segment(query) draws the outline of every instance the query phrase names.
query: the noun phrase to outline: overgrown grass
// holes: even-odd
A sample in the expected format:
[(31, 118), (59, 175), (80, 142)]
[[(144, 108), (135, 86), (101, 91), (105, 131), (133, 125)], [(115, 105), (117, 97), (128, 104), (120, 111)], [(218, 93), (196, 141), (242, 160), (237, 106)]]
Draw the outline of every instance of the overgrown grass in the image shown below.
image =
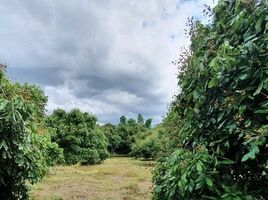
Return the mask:
[(142, 200), (151, 199), (151, 180), (152, 162), (136, 160), (129, 157), (112, 157), (104, 162), (103, 164), (92, 166), (81, 166), (77, 165), (71, 166), (58, 166), (52, 169), (46, 178), (40, 183), (33, 186), (31, 198), (33, 200)]

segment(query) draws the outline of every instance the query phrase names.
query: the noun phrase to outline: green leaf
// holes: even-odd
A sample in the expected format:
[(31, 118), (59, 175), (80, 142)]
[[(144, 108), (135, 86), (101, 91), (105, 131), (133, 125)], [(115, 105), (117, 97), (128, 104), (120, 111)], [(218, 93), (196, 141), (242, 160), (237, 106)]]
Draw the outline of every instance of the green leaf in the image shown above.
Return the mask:
[(6, 152), (8, 149), (8, 147), (5, 139), (1, 139), (3, 140), (0, 142), (0, 149), (3, 147), (5, 150)]
[(218, 117), (217, 121), (220, 122), (222, 120), (225, 113), (223, 110), (218, 116)]
[(198, 182), (195, 186), (195, 190), (197, 190), (203, 187), (205, 182), (205, 181), (202, 180)]
[(250, 149), (248, 153), (243, 156), (242, 161), (243, 162), (244, 162), (250, 159), (253, 160), (255, 159), (257, 154), (259, 154), (259, 148), (257, 144), (253, 144)]
[(263, 87), (263, 80), (259, 85), (256, 91), (254, 92), (253, 96), (254, 96), (258, 95), (261, 91)]
[(244, 39), (245, 41), (246, 42), (256, 37), (256, 34), (252, 35), (249, 36)]
[(200, 174), (201, 173), (203, 172), (203, 168), (200, 162), (198, 162), (197, 165), (197, 170)]
[(213, 77), (210, 81), (208, 87), (208, 88), (212, 88), (218, 85), (218, 79), (215, 77)]
[(258, 110), (257, 110), (253, 113), (260, 114), (264, 114), (268, 113), (268, 109), (260, 109)]
[(246, 79), (248, 75), (247, 74), (243, 74), (239, 77), (241, 81), (242, 80), (245, 80)]
[(216, 57), (212, 59), (209, 65), (210, 67), (214, 69), (214, 71), (218, 71), (219, 66), (218, 63), (218, 57)]
[(213, 185), (213, 181), (208, 177), (206, 177), (205, 182), (206, 180), (206, 184), (210, 187), (214, 186)]
[(1, 100), (0, 103), (0, 110), (2, 110), (7, 106), (8, 102), (7, 100)]
[(257, 33), (261, 31), (261, 27), (263, 19), (264, 18), (260, 18), (256, 23), (255, 25), (255, 29)]
[(212, 118), (210, 120), (214, 125), (216, 123), (216, 119)]
[(226, 165), (230, 165), (235, 164), (235, 162), (231, 160), (227, 159), (223, 160), (218, 162), (221, 164)]

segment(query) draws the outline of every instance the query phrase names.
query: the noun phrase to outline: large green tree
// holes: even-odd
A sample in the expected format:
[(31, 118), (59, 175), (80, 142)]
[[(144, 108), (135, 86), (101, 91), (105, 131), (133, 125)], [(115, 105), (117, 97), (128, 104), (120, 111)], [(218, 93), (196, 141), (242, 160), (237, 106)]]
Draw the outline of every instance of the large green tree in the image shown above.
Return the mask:
[(60, 147), (64, 149), (64, 155), (66, 164), (74, 164), (78, 162), (81, 162), (85, 164), (94, 164), (99, 163), (105, 159), (109, 156), (107, 149), (107, 140), (104, 134), (97, 128), (96, 124), (97, 120), (96, 117), (85, 112), (82, 112), (78, 109), (74, 109), (69, 112), (67, 112), (61, 109), (56, 109), (52, 115), (48, 117), (46, 121), (48, 126), (54, 130), (54, 134), (52, 136), (53, 141), (59, 144)]
[(260, 199), (267, 199), (268, 193), (267, 187), (268, 183), (268, 148), (268, 64), (268, 0), (220, 0), (213, 10), (213, 20), (211, 24), (205, 25), (198, 22), (193, 24), (191, 31), (191, 50), (180, 58), (180, 65), (179, 84), (181, 88), (181, 92), (177, 97), (174, 103), (174, 110), (178, 114), (180, 130), (177, 135), (178, 149), (170, 158), (159, 164), (154, 176), (154, 199)]
[(43, 92), (38, 87), (29, 85), (30, 84), (21, 85), (17, 83), (13, 83), (5, 76), (5, 66), (1, 64), (0, 67), (0, 199), (6, 200), (23, 199), (28, 199), (28, 189), (29, 182), (33, 183), (41, 179), (47, 171), (49, 165), (53, 165), (55, 161), (52, 161), (50, 155), (60, 153), (57, 145), (51, 142), (48, 134), (45, 134), (45, 130), (42, 125), (44, 110), (47, 99)]

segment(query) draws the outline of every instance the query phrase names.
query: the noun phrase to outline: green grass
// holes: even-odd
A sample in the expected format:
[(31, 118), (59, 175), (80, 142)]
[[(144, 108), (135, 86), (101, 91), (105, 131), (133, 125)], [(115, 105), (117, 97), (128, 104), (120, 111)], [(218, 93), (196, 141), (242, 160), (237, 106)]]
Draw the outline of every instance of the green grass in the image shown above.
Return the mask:
[(151, 172), (153, 168), (153, 162), (136, 160), (129, 157), (113, 157), (108, 159), (103, 164), (92, 166), (81, 166), (77, 165), (71, 166), (59, 166), (52, 168), (46, 178), (41, 182), (33, 186), (31, 197), (32, 200), (147, 200), (151, 199), (151, 185), (152, 187), (151, 178)]

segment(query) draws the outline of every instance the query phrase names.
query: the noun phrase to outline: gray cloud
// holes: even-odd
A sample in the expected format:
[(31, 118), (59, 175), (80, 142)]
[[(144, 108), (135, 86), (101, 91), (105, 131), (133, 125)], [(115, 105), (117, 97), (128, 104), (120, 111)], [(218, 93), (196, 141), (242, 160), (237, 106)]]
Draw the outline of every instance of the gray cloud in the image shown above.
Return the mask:
[(21, 82), (28, 82), (32, 84), (38, 84), (42, 86), (50, 85), (51, 86), (59, 85), (64, 83), (64, 79), (60, 76), (60, 70), (58, 69), (57, 68), (55, 72), (55, 69), (49, 68), (41, 68), (43, 67), (35, 68), (17, 68), (12, 67), (8, 68), (8, 73), (11, 80)]
[(166, 111), (166, 107), (177, 90), (176, 67), (170, 63), (176, 58), (181, 45), (186, 45), (190, 42), (183, 37), (183, 31), (187, 17), (194, 15), (199, 16), (204, 2), (210, 4), (213, 0), (173, 0), (167, 1), (157, 0), (153, 1), (95, 0), (91, 1), (85, 0), (76, 1), (70, 0), (42, 0), (38, 1), (32, 0), (3, 0), (0, 5), (1, 18), (0, 41), (1, 45), (0, 52), (0, 61), (5, 62), (9, 65), (8, 73), (13, 80), (23, 82), (28, 82), (40, 85), (49, 97), (48, 112), (58, 107), (69, 109), (76, 107), (94, 114), (99, 118), (100, 122), (118, 122), (119, 117), (124, 114), (131, 117), (136, 117), (137, 113), (144, 113), (145, 117), (153, 117), (158, 123)]

